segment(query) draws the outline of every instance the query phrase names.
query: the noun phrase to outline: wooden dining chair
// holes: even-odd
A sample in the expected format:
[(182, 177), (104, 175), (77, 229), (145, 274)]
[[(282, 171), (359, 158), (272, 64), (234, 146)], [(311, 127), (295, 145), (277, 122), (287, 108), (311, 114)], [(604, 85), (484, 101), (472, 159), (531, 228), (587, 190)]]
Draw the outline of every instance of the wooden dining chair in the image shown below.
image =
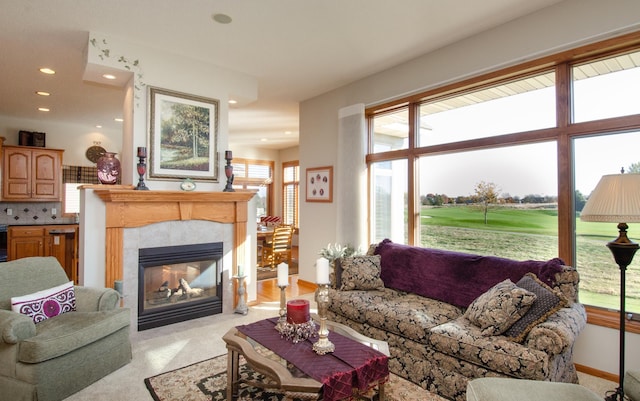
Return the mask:
[(262, 249), (263, 261), (267, 262), (273, 270), (276, 266), (276, 265), (282, 261), (286, 261), (290, 266), (291, 264), (292, 246), (293, 226), (289, 225), (281, 225), (274, 228), (273, 234), (270, 242), (264, 244)]

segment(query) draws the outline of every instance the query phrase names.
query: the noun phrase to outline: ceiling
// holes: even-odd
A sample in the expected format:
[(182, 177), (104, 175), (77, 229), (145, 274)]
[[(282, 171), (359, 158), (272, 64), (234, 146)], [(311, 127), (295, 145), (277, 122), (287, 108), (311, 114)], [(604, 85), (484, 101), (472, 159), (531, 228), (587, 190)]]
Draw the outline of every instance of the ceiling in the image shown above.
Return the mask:
[[(298, 145), (298, 104), (302, 101), (402, 63), (454, 42), (556, 3), (561, 0), (404, 0), (397, 1), (379, 0), (120, 0), (0, 0), (0, 115), (86, 125), (92, 129), (98, 124), (107, 129), (120, 129), (114, 119), (122, 114), (123, 94), (122, 90), (83, 81), (85, 49), (89, 32), (97, 32), (120, 38), (128, 42), (199, 60), (256, 77), (258, 81), (258, 100), (248, 105), (230, 106), (229, 123), (229, 144), (236, 149), (246, 145), (274, 149), (282, 149)], [(214, 21), (213, 14), (225, 14), (232, 18), (232, 23), (222, 24)], [(54, 76), (46, 76), (37, 70), (45, 65), (58, 71)], [(50, 92), (50, 96), (44, 97), (34, 94), (39, 90)], [(36, 109), (42, 105), (51, 109), (46, 114)]]

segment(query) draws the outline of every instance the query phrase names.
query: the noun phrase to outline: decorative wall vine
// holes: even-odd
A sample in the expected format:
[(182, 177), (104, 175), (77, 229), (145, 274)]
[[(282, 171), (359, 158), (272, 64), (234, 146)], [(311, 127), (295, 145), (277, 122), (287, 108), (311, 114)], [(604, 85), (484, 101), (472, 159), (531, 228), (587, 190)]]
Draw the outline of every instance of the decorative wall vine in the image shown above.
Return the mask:
[[(125, 69), (134, 73), (134, 96), (136, 100), (136, 107), (139, 107), (140, 96), (140, 92), (146, 85), (144, 82), (144, 75), (140, 66), (140, 63), (138, 59), (131, 59), (121, 55), (114, 59)], [(98, 56), (101, 60), (112, 59), (111, 49), (109, 49), (107, 40), (103, 38), (101, 40), (94, 37), (89, 40), (92, 46), (96, 48), (99, 52)]]

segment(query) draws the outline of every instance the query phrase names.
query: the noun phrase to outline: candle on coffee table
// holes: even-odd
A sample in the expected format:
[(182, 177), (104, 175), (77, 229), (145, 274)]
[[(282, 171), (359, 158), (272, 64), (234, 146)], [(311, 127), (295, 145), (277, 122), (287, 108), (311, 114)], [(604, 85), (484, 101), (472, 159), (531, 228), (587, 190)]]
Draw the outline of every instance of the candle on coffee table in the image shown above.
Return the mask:
[(326, 258), (322, 257), (316, 260), (316, 284), (329, 284), (329, 262)]
[(286, 263), (282, 262), (277, 267), (277, 282), (278, 286), (282, 287), (288, 285), (288, 266)]
[(301, 299), (295, 299), (287, 302), (287, 323), (294, 324), (300, 324), (307, 323), (310, 319), (310, 306), (309, 301)]

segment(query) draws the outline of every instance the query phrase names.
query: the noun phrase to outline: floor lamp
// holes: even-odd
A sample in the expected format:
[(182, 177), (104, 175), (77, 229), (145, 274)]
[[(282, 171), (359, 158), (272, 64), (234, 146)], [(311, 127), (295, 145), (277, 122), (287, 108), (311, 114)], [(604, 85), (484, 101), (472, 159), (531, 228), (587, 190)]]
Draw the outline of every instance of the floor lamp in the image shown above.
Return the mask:
[(617, 389), (605, 398), (607, 401), (624, 400), (623, 384), (625, 351), (625, 274), (627, 267), (632, 261), (635, 253), (640, 246), (636, 243), (631, 241), (627, 236), (627, 222), (640, 222), (640, 174), (617, 174), (603, 176), (590, 196), (580, 215), (581, 220), (593, 222), (618, 222), (619, 237), (607, 244), (620, 270), (620, 314), (619, 385)]

